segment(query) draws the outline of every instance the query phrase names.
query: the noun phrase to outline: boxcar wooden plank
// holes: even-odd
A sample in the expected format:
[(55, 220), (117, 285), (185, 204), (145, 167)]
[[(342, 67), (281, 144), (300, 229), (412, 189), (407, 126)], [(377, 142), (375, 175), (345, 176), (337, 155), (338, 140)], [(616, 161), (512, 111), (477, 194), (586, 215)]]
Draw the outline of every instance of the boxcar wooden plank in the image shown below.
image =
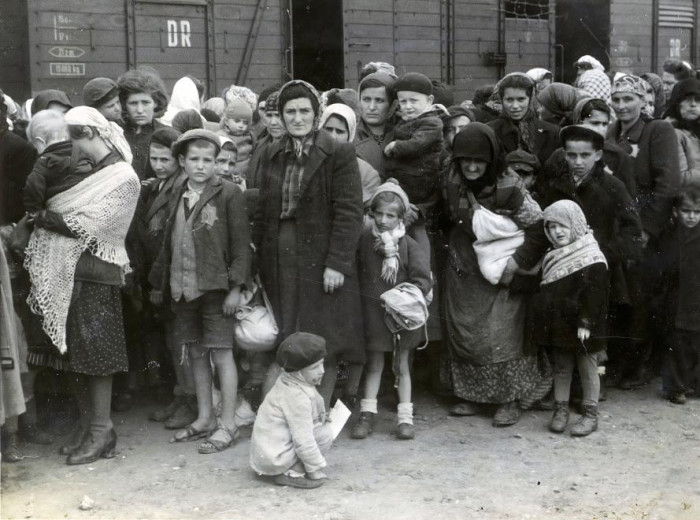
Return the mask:
[(355, 10), (380, 11), (393, 11), (394, 7), (394, 0), (344, 0), (344, 8), (351, 8)]
[(350, 52), (354, 52), (356, 50), (365, 50), (369, 52), (393, 52), (394, 48), (394, 43), (393, 39), (362, 39), (354, 38), (348, 40), (346, 43), (347, 47)]
[[(73, 13), (84, 13), (86, 10), (86, 4), (85, 0), (29, 0), (29, 10), (38, 12)], [(91, 14), (123, 14), (125, 10), (125, 0), (90, 0), (89, 5), (89, 10)]]
[(434, 15), (430, 14), (426, 15), (402, 12), (398, 12), (395, 17), (395, 24), (401, 26), (435, 26), (439, 27), (441, 23), (440, 15)]
[(396, 44), (395, 48), (396, 48), (398, 52), (433, 52), (439, 55), (441, 53), (440, 40), (418, 40), (400, 39)]
[(365, 38), (388, 39), (393, 39), (392, 26), (387, 26), (385, 30), (379, 29), (377, 25), (357, 24), (349, 24), (345, 26), (344, 35), (346, 39), (353, 38)]
[(420, 15), (431, 14), (440, 14), (440, 2), (435, 0), (402, 0), (396, 4), (397, 10), (400, 12), (406, 12)]
[(393, 26), (393, 11), (364, 10), (348, 9), (344, 11), (344, 22), (345, 26), (360, 23), (370, 25), (384, 25)]

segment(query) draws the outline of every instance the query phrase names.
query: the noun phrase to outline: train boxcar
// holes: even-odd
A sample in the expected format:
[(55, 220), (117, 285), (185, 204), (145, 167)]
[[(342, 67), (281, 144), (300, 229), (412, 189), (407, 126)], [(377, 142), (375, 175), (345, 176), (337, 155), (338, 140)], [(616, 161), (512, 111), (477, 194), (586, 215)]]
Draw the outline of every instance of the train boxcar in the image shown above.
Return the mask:
[(697, 55), (698, 0), (89, 0), (3, 0), (0, 9), (0, 44), (3, 71), (2, 88), (20, 99), (47, 87), (61, 88), (77, 101), (86, 80), (98, 76), (115, 77), (128, 68), (147, 64), (158, 69), (169, 86), (186, 73), (202, 78), (212, 96), (230, 84), (244, 84), (258, 90), (293, 77), (308, 79), (322, 88), (334, 86), (356, 86), (361, 66), (369, 61), (386, 61), (395, 64), (398, 73), (415, 70), (454, 86), (458, 98), (468, 97), (478, 85), (495, 81), (505, 73), (540, 66), (554, 70), (557, 80), (570, 81), (573, 77), (573, 60), (584, 54), (592, 54), (611, 69), (629, 72), (657, 71), (669, 56), (694, 61)]

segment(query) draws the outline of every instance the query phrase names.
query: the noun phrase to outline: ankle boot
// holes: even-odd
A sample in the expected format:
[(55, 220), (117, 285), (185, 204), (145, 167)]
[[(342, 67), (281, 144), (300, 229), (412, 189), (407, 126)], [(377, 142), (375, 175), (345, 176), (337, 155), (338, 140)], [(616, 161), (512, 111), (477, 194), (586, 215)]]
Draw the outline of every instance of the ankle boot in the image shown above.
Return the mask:
[(372, 433), (374, 421), (376, 414), (371, 412), (361, 412), (358, 422), (354, 425), (351, 431), (351, 438), (356, 439), (365, 439), (368, 435)]
[(584, 408), (584, 413), (579, 420), (571, 429), (571, 436), (586, 436), (597, 430), (598, 422), (597, 405), (586, 405)]
[(558, 401), (554, 402), (555, 410), (549, 425), (549, 430), (555, 433), (562, 433), (565, 429), (568, 423), (569, 417), (569, 406), (568, 402)]
[(2, 462), (13, 463), (21, 461), (24, 457), (21, 455), (18, 444), (18, 432), (2, 432)]
[(70, 455), (80, 448), (82, 444), (86, 441), (89, 434), (89, 421), (85, 419), (80, 419), (77, 424), (71, 435), (71, 437), (68, 442), (59, 448), (59, 455)]
[(113, 428), (97, 433), (89, 433), (88, 437), (84, 443), (80, 447), (80, 448), (67, 457), (66, 463), (69, 465), (85, 464), (94, 462), (100, 458), (113, 458), (115, 455), (115, 449), (117, 440), (117, 436)]

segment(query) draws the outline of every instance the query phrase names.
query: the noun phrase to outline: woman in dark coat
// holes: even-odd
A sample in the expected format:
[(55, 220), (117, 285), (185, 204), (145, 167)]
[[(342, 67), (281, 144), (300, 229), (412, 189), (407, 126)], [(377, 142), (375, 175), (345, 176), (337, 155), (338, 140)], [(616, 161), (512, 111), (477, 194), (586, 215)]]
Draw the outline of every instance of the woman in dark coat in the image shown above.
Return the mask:
[(360, 297), (356, 265), (356, 252), (362, 227), (363, 209), (361, 181), (354, 148), (351, 144), (338, 143), (326, 133), (316, 130), (319, 113), (319, 98), (315, 89), (307, 83), (295, 79), (283, 86), (279, 95), (279, 104), (287, 136), (270, 144), (261, 160), (261, 166), (267, 172), (260, 188), (260, 195), (254, 225), (254, 240), (257, 247), (260, 275), (273, 307), (280, 331), (280, 340), (297, 331), (311, 332), (323, 336), (327, 343), (326, 373), (321, 384), (321, 392), (328, 406), (335, 383), (337, 355), (343, 354), (346, 359), (361, 360), (364, 352)]
[(505, 76), (498, 84), (498, 90), (502, 104), (501, 115), (496, 119), (487, 123), (495, 132), (504, 149), (506, 154), (516, 150), (521, 149), (537, 156), (543, 165), (558, 146), (558, 126), (538, 119), (534, 104), (535, 83), (528, 75), (520, 73), (512, 73)]

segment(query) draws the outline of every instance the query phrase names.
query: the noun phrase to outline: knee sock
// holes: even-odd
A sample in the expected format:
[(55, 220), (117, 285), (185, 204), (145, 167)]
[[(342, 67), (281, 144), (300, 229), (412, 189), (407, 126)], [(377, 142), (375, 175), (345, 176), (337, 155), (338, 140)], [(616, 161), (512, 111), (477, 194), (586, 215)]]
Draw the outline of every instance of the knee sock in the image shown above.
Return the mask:
[(360, 412), (368, 412), (376, 414), (377, 412), (377, 399), (361, 399), (360, 404)]
[(413, 424), (413, 403), (399, 403), (397, 411), (397, 418), (398, 424), (405, 423), (409, 424)]

